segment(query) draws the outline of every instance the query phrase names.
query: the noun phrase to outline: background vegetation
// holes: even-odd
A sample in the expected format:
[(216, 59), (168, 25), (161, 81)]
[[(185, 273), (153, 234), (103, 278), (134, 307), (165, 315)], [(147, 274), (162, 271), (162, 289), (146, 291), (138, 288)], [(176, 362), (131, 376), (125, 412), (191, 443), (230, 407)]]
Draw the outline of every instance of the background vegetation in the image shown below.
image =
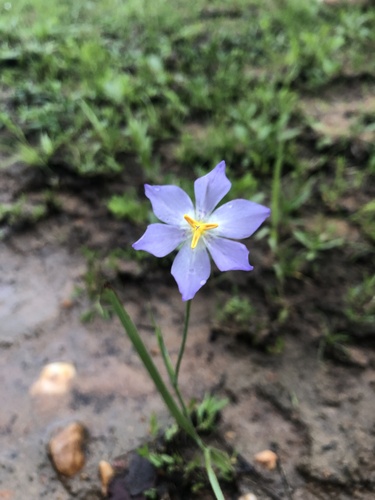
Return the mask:
[[(340, 250), (351, 267), (365, 258), (367, 269), (375, 236), (375, 208), (371, 186), (375, 172), (375, 58), (375, 10), (365, 2), (327, 2), (291, 0), (224, 0), (188, 2), (163, 0), (32, 1), (22, 0), (0, 4), (0, 150), (2, 170), (20, 165), (39, 172), (38, 197), (26, 189), (0, 206), (0, 220), (4, 229), (23, 222), (34, 223), (59, 209), (59, 193), (68, 175), (83, 193), (92, 182), (111, 183), (114, 192), (103, 191), (94, 202), (107, 207), (108, 213), (141, 229), (152, 216), (141, 189), (144, 182), (180, 184), (191, 192), (192, 180), (225, 159), (233, 186), (231, 196), (249, 198), (272, 206), (272, 218), (269, 226), (258, 233), (274, 273), (273, 292), (279, 301), (286, 279), (318, 275), (326, 256)], [(374, 281), (365, 266), (344, 295), (349, 318), (374, 315)], [(236, 315), (236, 299), (227, 307)], [(247, 307), (239, 297), (240, 312)]]

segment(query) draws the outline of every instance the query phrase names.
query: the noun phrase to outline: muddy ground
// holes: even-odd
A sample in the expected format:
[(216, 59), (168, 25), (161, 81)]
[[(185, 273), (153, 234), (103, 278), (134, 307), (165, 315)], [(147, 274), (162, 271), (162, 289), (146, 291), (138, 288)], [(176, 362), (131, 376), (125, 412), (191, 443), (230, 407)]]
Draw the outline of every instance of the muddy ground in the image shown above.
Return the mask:
[[(121, 181), (81, 180), (68, 172), (57, 170), (56, 202), (43, 219), (34, 224), (26, 218), (11, 228), (4, 223), (0, 248), (0, 343), (1, 351), (0, 380), (2, 391), (0, 418), (0, 498), (12, 500), (37, 499), (102, 499), (98, 468), (100, 459), (110, 461), (149, 440), (149, 417), (154, 411), (162, 427), (170, 421), (167, 412), (116, 318), (105, 320), (93, 313), (90, 322), (82, 323), (82, 315), (93, 308), (85, 290), (85, 283), (100, 274), (116, 288), (159, 366), (161, 361), (153, 331), (150, 310), (161, 328), (172, 354), (177, 353), (181, 337), (184, 307), (168, 269), (169, 263), (160, 268), (153, 258), (139, 263), (121, 258), (112, 269), (105, 257), (112, 248), (126, 248), (140, 236), (140, 230), (129, 223), (114, 221), (102, 201), (131, 180), (139, 188), (144, 180), (134, 165)], [(369, 242), (347, 216), (374, 195), (374, 187), (368, 186), (344, 195), (342, 217), (332, 219), (340, 235), (365, 245), (360, 257), (344, 246), (325, 252), (323, 258), (307, 267), (304, 272), (286, 281), (282, 297), (270, 292), (274, 278), (271, 254), (265, 241), (249, 243), (254, 273), (215, 274), (193, 303), (191, 327), (180, 379), (186, 398), (202, 398), (207, 391), (229, 399), (231, 403), (223, 410), (219, 430), (221, 437), (253, 465), (256, 452), (273, 447), (277, 448), (282, 468), (267, 472), (255, 464), (260, 476), (245, 475), (238, 480), (238, 493), (254, 492), (258, 500), (271, 498), (316, 499), (373, 499), (375, 494), (375, 399), (375, 359), (373, 325), (350, 320), (343, 313), (346, 290), (373, 271), (373, 255), (369, 249)], [(52, 466), (47, 453), (47, 444), (55, 429), (72, 421), (82, 422), (88, 431), (84, 469), (70, 480), (59, 476)], [(40, 172), (16, 164), (0, 171), (0, 195), (2, 204), (10, 202), (22, 193), (37, 201), (46, 187), (45, 178)], [(75, 365), (77, 374), (69, 391), (61, 396), (35, 396), (30, 392), (44, 365), (56, 361), (65, 361)], [(217, 312), (230, 296), (229, 291), (234, 283), (242, 295), (251, 299), (257, 313), (246, 328), (218, 324)], [(345, 346), (323, 343), (327, 332), (346, 332), (350, 340)], [(87, 259), (82, 251), (83, 247), (98, 250), (98, 259), (88, 275)], [(286, 311), (286, 319), (280, 321), (280, 310)], [(317, 111), (316, 102), (306, 102)], [(316, 213), (325, 212), (316, 205)]]

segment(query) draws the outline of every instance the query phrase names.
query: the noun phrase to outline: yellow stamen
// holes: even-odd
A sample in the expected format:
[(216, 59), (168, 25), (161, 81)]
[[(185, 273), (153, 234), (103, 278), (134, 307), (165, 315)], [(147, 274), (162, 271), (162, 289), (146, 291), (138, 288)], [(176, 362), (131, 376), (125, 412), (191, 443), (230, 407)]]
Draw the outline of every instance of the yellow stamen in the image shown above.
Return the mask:
[(204, 223), (196, 220), (187, 215), (184, 215), (184, 218), (189, 224), (193, 229), (193, 236), (191, 246), (194, 249), (197, 245), (200, 237), (208, 230), (213, 229), (218, 227), (218, 224), (214, 223)]

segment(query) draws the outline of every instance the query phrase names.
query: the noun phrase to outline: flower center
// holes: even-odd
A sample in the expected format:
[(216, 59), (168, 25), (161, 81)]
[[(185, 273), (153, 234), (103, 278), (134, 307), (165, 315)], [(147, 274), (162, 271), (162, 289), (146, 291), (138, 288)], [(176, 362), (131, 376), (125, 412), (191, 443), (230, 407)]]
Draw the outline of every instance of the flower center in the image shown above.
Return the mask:
[(200, 238), (207, 230), (213, 229), (218, 227), (218, 224), (214, 223), (206, 223), (198, 221), (197, 221), (189, 216), (184, 214), (184, 218), (192, 228), (193, 230), (193, 236), (191, 244), (191, 248), (194, 249), (197, 245)]

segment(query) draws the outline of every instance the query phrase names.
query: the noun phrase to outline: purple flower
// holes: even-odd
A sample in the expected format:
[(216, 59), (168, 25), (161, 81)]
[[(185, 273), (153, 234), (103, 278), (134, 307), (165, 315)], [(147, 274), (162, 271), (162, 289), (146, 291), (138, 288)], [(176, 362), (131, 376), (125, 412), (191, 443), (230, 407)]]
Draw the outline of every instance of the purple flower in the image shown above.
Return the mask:
[(146, 251), (157, 257), (164, 257), (181, 245), (173, 264), (171, 271), (178, 285), (183, 301), (192, 299), (200, 288), (205, 284), (210, 275), (211, 269), (209, 253), (220, 271), (240, 270), (249, 271), (253, 269), (248, 260), (249, 252), (245, 245), (233, 240), (245, 239), (254, 233), (271, 212), (269, 208), (247, 200), (239, 199), (226, 203), (215, 210), (216, 206), (229, 191), (231, 184), (225, 174), (225, 162), (221, 161), (211, 172), (195, 181), (194, 186), (196, 205), (195, 208), (189, 196), (181, 188), (172, 185), (158, 186), (145, 185), (145, 193), (151, 202), (156, 217), (163, 222), (149, 225), (143, 236), (133, 244), (133, 249)]

